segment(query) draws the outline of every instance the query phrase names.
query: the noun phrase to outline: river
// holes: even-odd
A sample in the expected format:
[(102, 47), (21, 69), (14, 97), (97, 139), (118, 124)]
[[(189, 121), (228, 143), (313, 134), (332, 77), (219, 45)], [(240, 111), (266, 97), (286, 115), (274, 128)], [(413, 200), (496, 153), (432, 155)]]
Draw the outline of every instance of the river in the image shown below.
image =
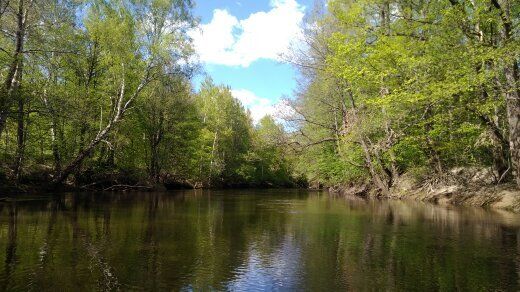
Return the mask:
[(144, 193), (68, 194), (53, 196), (24, 197), (0, 203), (0, 290), (50, 290), (59, 291), (124, 290), (148, 290), (189, 291), (194, 290), (275, 291), (399, 290), (520, 290), (520, 215), (473, 208), (443, 207), (422, 203), (398, 201), (381, 201), (334, 197), (322, 192), (310, 192), (302, 190), (265, 190), (191, 191)]

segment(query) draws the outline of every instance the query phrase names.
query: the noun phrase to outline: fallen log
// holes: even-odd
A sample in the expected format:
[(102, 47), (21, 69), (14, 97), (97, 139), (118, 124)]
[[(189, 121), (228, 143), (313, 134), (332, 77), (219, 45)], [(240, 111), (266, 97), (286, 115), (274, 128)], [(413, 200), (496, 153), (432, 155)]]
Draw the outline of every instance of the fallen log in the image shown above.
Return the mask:
[(149, 189), (149, 190), (153, 189), (153, 186), (132, 185), (117, 184), (119, 185), (113, 185), (102, 190), (105, 191), (122, 191), (140, 189)]

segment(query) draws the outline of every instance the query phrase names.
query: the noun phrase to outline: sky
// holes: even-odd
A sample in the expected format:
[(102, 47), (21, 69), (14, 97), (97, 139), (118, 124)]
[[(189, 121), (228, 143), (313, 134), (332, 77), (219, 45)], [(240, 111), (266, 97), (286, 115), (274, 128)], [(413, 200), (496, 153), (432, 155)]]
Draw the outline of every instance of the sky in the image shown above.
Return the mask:
[[(253, 118), (255, 122), (267, 114), (274, 114), (281, 97), (291, 96), (296, 86), (296, 72), (291, 65), (282, 63), (280, 56), (287, 52), (291, 45), (295, 45), (301, 37), (300, 25), (303, 20), (306, 11), (312, 6), (313, 0), (198, 0), (193, 14), (200, 18), (200, 28), (190, 33), (200, 62), (203, 66), (204, 72), (212, 78), (216, 84), (222, 84), (230, 86), (234, 97), (241, 101), (244, 106), (250, 109)], [(205, 77), (202, 73), (194, 79), (194, 84), (197, 89)]]

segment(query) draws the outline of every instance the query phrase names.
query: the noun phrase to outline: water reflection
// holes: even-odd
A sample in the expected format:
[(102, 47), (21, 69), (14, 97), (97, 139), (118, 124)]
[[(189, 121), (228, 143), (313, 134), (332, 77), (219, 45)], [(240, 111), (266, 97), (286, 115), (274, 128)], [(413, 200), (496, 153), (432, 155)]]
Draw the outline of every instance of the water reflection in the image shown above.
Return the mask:
[[(16, 267), (16, 251), (17, 229), (17, 209), (15, 203), (10, 203), (6, 205), (7, 209), (8, 216), (7, 231), (7, 242), (5, 250), (5, 257), (4, 274), (5, 279), (10, 279)], [(6, 282), (2, 285), (4, 292), (8, 285), (8, 281), (4, 281)], [(1, 229), (4, 230), (4, 228)]]
[(43, 199), (13, 201), (0, 204), (0, 257), (5, 259), (0, 271), (0, 290), (200, 290), (335, 290), (342, 289), (363, 290), (367, 289), (404, 290), (518, 290), (520, 286), (520, 216), (505, 212), (492, 212), (480, 209), (435, 206), (421, 203), (396, 201), (367, 201), (351, 198), (334, 198), (325, 194), (300, 191), (231, 191), (221, 192), (186, 191), (173, 193), (123, 194), (72, 194)]

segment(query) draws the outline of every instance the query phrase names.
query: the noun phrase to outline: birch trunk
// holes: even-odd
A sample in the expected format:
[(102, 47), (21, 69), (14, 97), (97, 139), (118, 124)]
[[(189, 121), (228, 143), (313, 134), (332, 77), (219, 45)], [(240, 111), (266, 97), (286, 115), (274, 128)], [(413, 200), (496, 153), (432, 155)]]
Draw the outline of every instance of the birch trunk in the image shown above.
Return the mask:
[(59, 184), (65, 181), (68, 177), (71, 174), (79, 167), (85, 158), (89, 156), (95, 147), (107, 137), (107, 136), (120, 121), (133, 101), (139, 94), (144, 87), (147, 80), (143, 80), (131, 97), (125, 102), (125, 79), (123, 78), (119, 94), (116, 100), (113, 114), (105, 128), (98, 132), (96, 136), (91, 140), (87, 146), (83, 147), (74, 159), (64, 168), (62, 172), (56, 175), (53, 181), (54, 184)]

